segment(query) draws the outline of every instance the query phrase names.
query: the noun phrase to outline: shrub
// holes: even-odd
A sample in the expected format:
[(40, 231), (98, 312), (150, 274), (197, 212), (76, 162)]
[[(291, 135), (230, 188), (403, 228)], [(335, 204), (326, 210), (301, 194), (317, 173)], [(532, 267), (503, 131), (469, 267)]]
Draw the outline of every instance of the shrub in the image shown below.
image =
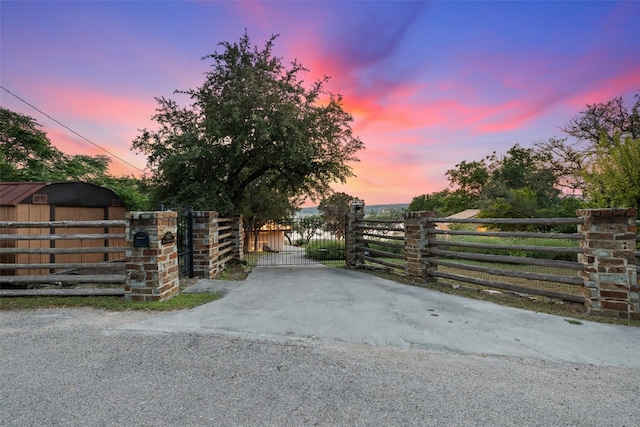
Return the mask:
[(345, 257), (345, 244), (343, 240), (327, 239), (323, 239), (321, 240), (313, 240), (306, 245), (306, 256), (311, 259), (318, 260), (343, 260)]

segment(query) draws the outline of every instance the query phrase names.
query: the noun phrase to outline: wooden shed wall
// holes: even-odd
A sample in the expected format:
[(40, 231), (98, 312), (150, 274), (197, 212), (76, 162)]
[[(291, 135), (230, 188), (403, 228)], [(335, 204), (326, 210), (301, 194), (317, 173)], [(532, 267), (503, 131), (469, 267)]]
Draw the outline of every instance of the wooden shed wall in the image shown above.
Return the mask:
[[(72, 220), (76, 221), (109, 220), (125, 220), (126, 209), (122, 207), (54, 207), (54, 219), (50, 217), (51, 205), (29, 204), (19, 204), (15, 206), (0, 206), (0, 216), (1, 220), (31, 222)], [(125, 256), (124, 252), (107, 254), (57, 254), (53, 256), (48, 254), (12, 254), (0, 255), (0, 262), (26, 264), (55, 262), (60, 263), (81, 263), (111, 261), (121, 259)], [(125, 246), (125, 239), (111, 240), (76, 239), (78, 240), (27, 240), (0, 242), (5, 247), (34, 248), (68, 248), (118, 246)], [(51, 230), (47, 228), (20, 228), (0, 230), (0, 234), (50, 234)], [(45, 275), (50, 273), (50, 269), (30, 269), (8, 270), (0, 270), (0, 275)], [(98, 234), (102, 230), (94, 228), (56, 228), (55, 234)], [(102, 231), (113, 233), (124, 234), (125, 230), (121, 227), (113, 227)], [(62, 271), (57, 268), (56, 272)]]
[[(0, 206), (0, 219), (11, 221), (49, 221), (49, 205), (20, 204), (15, 206)], [(3, 263), (44, 263), (49, 262), (49, 256), (45, 254), (8, 254), (0, 256)], [(49, 247), (49, 241), (45, 240), (22, 240), (18, 241), (1, 242), (4, 247), (33, 248), (44, 248)], [(19, 234), (23, 235), (32, 234), (49, 234), (49, 228), (19, 228), (17, 229), (3, 229), (0, 234)], [(31, 269), (29, 270), (1, 270), (0, 274), (5, 275), (30, 275), (49, 274), (49, 269)]]

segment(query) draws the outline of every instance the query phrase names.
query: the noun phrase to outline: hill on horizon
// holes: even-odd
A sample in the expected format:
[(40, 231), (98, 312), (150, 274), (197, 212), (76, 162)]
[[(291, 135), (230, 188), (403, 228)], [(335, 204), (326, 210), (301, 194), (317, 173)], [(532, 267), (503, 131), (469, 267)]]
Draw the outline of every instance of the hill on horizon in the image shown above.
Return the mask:
[[(370, 205), (365, 205), (365, 215), (373, 213), (376, 213), (394, 210), (402, 210), (407, 208), (409, 204), (407, 202), (402, 204), (390, 204)], [(303, 216), (315, 215), (319, 214), (317, 207), (307, 207), (302, 209), (296, 215)]]

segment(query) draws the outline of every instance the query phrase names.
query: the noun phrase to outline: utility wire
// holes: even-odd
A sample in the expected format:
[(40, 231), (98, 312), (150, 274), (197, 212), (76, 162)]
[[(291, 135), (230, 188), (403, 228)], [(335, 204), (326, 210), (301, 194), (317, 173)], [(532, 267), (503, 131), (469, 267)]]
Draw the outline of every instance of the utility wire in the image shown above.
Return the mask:
[(48, 118), (56, 123), (84, 140), (115, 158), (137, 170), (145, 174), (145, 171), (132, 164), (97, 144), (68, 127), (33, 105), (22, 98), (1, 85), (0, 86), (2, 89), (22, 102), (31, 107)]

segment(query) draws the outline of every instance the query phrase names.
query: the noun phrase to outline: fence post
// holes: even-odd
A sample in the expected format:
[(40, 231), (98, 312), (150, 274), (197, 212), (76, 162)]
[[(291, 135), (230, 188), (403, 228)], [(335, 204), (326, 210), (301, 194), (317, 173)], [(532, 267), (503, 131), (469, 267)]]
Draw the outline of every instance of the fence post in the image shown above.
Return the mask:
[(218, 237), (218, 213), (214, 211), (198, 211), (194, 213), (193, 240), (193, 265), (195, 277), (210, 278), (214, 277), (218, 272), (218, 246), (219, 242)]
[(429, 219), (433, 217), (433, 213), (425, 211), (419, 212), (409, 212), (405, 213), (405, 247), (404, 247), (406, 263), (406, 278), (411, 282), (417, 284), (423, 284), (430, 278), (428, 258), (429, 254), (429, 237), (427, 231), (429, 227), (433, 227), (433, 222)]
[(636, 220), (636, 209), (632, 208), (626, 209), (590, 209), (578, 210), (576, 214), (584, 219), (583, 223), (577, 229), (584, 237), (580, 244), (585, 253), (579, 254), (579, 262), (583, 263), (585, 269), (580, 273), (584, 280), (584, 291), (586, 308), (589, 313), (627, 319), (640, 319), (639, 287), (635, 256)]
[(179, 293), (179, 272), (176, 234), (177, 236), (177, 213), (172, 211), (165, 211), (161, 212), (127, 212), (127, 218), (129, 222), (127, 229), (126, 272), (125, 298), (134, 301), (160, 301), (169, 299)]
[(242, 215), (239, 215), (231, 217), (231, 223), (232, 227), (231, 231), (233, 234), (234, 243), (233, 246), (233, 256), (232, 260), (235, 262), (242, 262), (244, 258), (244, 234), (243, 219)]
[(358, 201), (351, 204), (349, 213), (347, 216), (347, 224), (345, 234), (345, 254), (347, 267), (355, 269), (364, 266), (364, 261), (356, 257), (357, 251), (357, 243), (356, 239), (357, 235), (357, 223), (364, 218), (364, 204)]

